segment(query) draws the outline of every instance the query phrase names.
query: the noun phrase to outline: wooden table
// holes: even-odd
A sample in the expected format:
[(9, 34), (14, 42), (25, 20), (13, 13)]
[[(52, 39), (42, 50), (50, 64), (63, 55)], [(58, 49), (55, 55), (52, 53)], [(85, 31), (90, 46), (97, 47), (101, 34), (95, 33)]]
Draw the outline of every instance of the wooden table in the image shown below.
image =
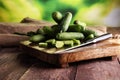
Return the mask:
[[(25, 54), (17, 47), (14, 47), (10, 48), (0, 48), (0, 80), (120, 80), (120, 57), (119, 55), (115, 57), (111, 58), (104, 58), (91, 60), (83, 61), (72, 63), (71, 63), (69, 68), (57, 68), (52, 65), (45, 63), (29, 55)], [(120, 32), (120, 28), (108, 28), (108, 32), (112, 32), (114, 35), (114, 33), (118, 33)]]

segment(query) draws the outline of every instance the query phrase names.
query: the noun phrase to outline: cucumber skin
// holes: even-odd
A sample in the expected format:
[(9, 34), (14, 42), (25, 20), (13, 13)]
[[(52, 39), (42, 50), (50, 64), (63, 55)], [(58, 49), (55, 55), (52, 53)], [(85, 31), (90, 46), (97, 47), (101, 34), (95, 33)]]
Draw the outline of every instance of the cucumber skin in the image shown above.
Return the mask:
[(89, 29), (86, 29), (86, 30), (82, 32), (85, 36), (86, 37), (91, 34), (93, 34), (95, 38), (97, 36), (98, 36), (97, 32), (94, 31)]
[(74, 24), (75, 25), (70, 25), (67, 31), (70, 32), (83, 32), (85, 29), (85, 27), (80, 25)]
[(34, 35), (30, 37), (29, 41), (35, 43), (37, 43), (44, 40), (46, 38), (42, 35), (38, 34), (39, 35)]
[(63, 18), (59, 26), (61, 30), (60, 32), (64, 32), (68, 30), (69, 25), (72, 19), (72, 13), (68, 12), (67, 12)]
[(62, 33), (58, 33), (56, 36), (56, 38), (60, 40), (64, 40), (77, 39), (84, 39), (84, 35), (82, 33), (78, 32), (64, 32)]
[(59, 24), (61, 22), (62, 18), (62, 14), (58, 11), (52, 13), (52, 18), (53, 18), (55, 22)]

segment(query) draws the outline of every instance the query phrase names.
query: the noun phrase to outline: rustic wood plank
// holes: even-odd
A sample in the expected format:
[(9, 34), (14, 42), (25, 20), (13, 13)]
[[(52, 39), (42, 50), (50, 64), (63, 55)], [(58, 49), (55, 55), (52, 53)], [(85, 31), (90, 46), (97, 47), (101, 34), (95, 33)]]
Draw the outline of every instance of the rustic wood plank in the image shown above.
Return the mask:
[[(3, 47), (14, 47), (19, 46), (21, 40), (22, 41), (30, 39), (28, 38), (30, 37), (21, 35), (11, 34), (0, 34), (0, 46)], [(6, 40), (6, 38), (8, 39), (10, 40)]]
[(31, 61), (35, 61), (36, 60), (32, 59), (33, 58), (27, 55), (23, 54), (22, 54), (18, 48), (4, 48), (0, 53), (0, 64), (2, 61), (2, 64), (0, 66), (0, 80), (18, 80), (25, 72), (32, 64)]
[(0, 55), (0, 65), (1, 65), (7, 62), (8, 61), (13, 61), (11, 60), (15, 59), (15, 56), (17, 56), (17, 54), (13, 54), (9, 53), (11, 54), (5, 53), (2, 54), (4, 55)]
[(77, 48), (72, 50), (60, 52), (58, 50), (58, 53), (50, 53), (46, 52), (51, 50), (50, 49), (46, 49), (40, 50), (40, 48), (38, 47), (35, 48), (35, 47), (28, 45), (25, 44), (26, 42), (21, 43), (21, 46), (22, 50), (26, 51), (26, 53), (30, 54), (40, 59), (41, 60), (49, 63), (54, 64), (61, 67), (68, 67), (68, 63), (79, 61), (84, 60), (94, 59), (103, 57), (114, 56), (120, 54), (120, 44), (117, 43), (115, 38), (115, 41), (114, 39), (110, 39), (108, 40), (107, 40), (100, 42), (96, 44), (93, 44), (79, 48)]
[(40, 24), (36, 23), (38, 24), (32, 23), (10, 23), (0, 22), (0, 33), (3, 34), (11, 34), (16, 32), (21, 33), (26, 33), (30, 31), (35, 31), (40, 28), (44, 26), (50, 26), (54, 24), (48, 23), (44, 24)]
[(106, 60), (103, 59), (99, 60), (93, 60), (79, 63), (77, 70), (76, 79), (74, 80), (120, 80), (120, 76), (119, 71), (120, 71), (120, 67), (119, 63), (115, 60), (111, 61), (112, 60)]
[(56, 68), (51, 65), (49, 65), (41, 61), (40, 62), (34, 65), (30, 68), (29, 69), (20, 79), (21, 80), (39, 80), (37, 79), (42, 80), (74, 80), (74, 79), (76, 72), (76, 65), (72, 66), (71, 66), (68, 68)]
[[(16, 50), (16, 48), (12, 49), (13, 48), (5, 48), (7, 49), (2, 49), (0, 52), (0, 60), (1, 58), (0, 63), (1, 63), (0, 68), (0, 80), (2, 80), (6, 75), (10, 73), (14, 66), (16, 66), (15, 62), (14, 62), (16, 59), (17, 54), (15, 54)], [(18, 54), (19, 54), (19, 53), (18, 52)]]
[(120, 34), (120, 27), (108, 27), (107, 30), (107, 32), (115, 34)]
[[(114, 34), (112, 35), (119, 34), (120, 34), (120, 27), (108, 27), (107, 30), (107, 32)], [(120, 62), (120, 55), (118, 55), (117, 57), (119, 64)]]

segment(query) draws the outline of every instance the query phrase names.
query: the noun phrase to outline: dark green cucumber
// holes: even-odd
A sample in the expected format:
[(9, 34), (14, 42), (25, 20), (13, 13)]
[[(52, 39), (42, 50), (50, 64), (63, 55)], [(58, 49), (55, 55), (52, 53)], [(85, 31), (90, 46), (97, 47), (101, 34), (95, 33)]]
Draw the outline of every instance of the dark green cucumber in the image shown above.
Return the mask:
[(62, 40), (77, 39), (83, 39), (84, 37), (84, 35), (82, 33), (78, 32), (64, 32), (62, 33), (58, 33), (56, 36), (57, 39)]
[(29, 42), (37, 43), (44, 40), (46, 38), (42, 35), (39, 34), (31, 36), (29, 40), (31, 41)]
[(56, 41), (55, 39), (50, 39), (45, 42), (48, 43), (48, 46), (54, 46)]
[(52, 26), (51, 27), (53, 31), (55, 35), (56, 34), (60, 32), (60, 27), (57, 26), (59, 25), (54, 25)]
[(52, 17), (56, 23), (57, 21), (58, 25), (61, 21), (62, 19), (62, 14), (58, 11), (52, 13)]
[(44, 35), (45, 33), (43, 29), (41, 28), (42, 29), (37, 29), (36, 34), (40, 34)]
[(74, 24), (75, 25), (70, 25), (67, 31), (70, 32), (81, 32), (85, 30), (85, 27), (80, 25)]
[(85, 23), (78, 20), (76, 20), (75, 19), (74, 24), (80, 25), (86, 27), (86, 24)]
[(31, 36), (36, 35), (36, 33), (32, 31), (28, 31), (30, 32), (27, 32), (27, 36)]
[(60, 32), (64, 32), (67, 31), (72, 18), (72, 13), (68, 12), (67, 12), (63, 18), (59, 26), (61, 30)]
[(83, 33), (85, 36), (86, 37), (91, 34), (93, 34), (95, 38), (97, 36), (98, 36), (97, 32), (93, 30), (87, 29), (84, 31), (83, 32)]
[(89, 34), (85, 39), (85, 41), (95, 38), (94, 34)]
[(54, 38), (55, 37), (53, 29), (50, 27), (46, 26), (42, 28), (44, 29), (43, 30), (45, 35), (47, 39)]
[(51, 32), (53, 32), (52, 28), (48, 26), (44, 26), (43, 29), (44, 33), (47, 34), (51, 34)]

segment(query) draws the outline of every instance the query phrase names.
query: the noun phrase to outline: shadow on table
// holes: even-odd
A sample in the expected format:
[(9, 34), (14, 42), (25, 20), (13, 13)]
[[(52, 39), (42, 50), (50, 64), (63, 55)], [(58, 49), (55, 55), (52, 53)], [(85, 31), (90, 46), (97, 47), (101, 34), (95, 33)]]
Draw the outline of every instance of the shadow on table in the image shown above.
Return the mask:
[[(48, 68), (59, 68), (59, 67), (52, 64), (47, 63), (38, 59), (35, 57), (25, 53), (22, 53), (17, 56), (17, 60), (20, 64), (20, 65), (28, 67), (36, 64), (39, 65), (35, 67)], [(87, 60), (81, 61), (70, 63), (69, 62), (69, 66), (77, 67), (75, 66), (80, 65), (91, 63), (93, 63), (97, 61), (108, 61), (112, 60), (112, 57), (104, 57), (106, 58), (102, 58)]]

